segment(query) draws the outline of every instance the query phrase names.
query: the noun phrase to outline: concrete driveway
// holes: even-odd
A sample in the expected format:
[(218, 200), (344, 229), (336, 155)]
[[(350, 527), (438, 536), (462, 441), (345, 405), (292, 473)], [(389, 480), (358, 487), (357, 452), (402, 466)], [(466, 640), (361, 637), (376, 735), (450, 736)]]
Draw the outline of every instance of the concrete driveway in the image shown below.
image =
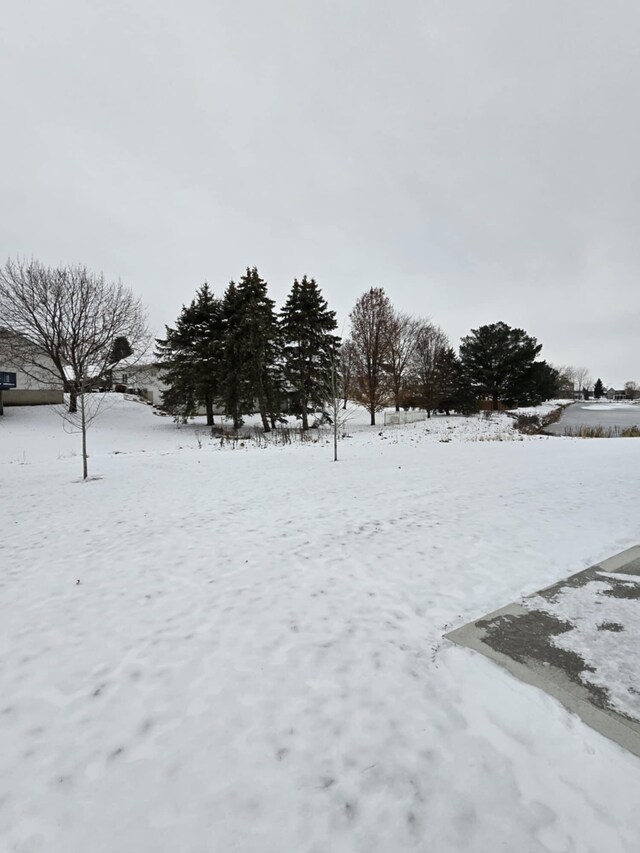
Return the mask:
[[(589, 725), (640, 757), (640, 670), (634, 667), (638, 647), (640, 623), (637, 612), (640, 607), (640, 546), (635, 546), (549, 587), (446, 634), (447, 639), (485, 655), (525, 682), (535, 685), (556, 698)], [(586, 625), (593, 629), (586, 642), (582, 633)], [(602, 649), (598, 661), (590, 655), (596, 648)], [(616, 613), (616, 619), (606, 620), (604, 613)], [(620, 705), (620, 692), (630, 701)], [(574, 636), (581, 638), (568, 643), (562, 641)], [(595, 642), (596, 635), (605, 643)]]
[(579, 401), (567, 407), (559, 421), (549, 426), (546, 431), (556, 435), (563, 435), (583, 427), (602, 427), (606, 430), (623, 430), (635, 426), (640, 427), (640, 404), (616, 402), (597, 402)]

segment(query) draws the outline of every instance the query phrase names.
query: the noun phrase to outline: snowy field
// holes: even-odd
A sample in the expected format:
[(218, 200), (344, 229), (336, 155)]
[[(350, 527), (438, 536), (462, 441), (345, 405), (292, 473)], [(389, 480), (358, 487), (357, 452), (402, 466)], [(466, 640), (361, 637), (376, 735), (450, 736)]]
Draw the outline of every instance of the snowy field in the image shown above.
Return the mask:
[(335, 465), (328, 442), (261, 448), (219, 446), (201, 424), (179, 428), (147, 407), (114, 396), (89, 434), (91, 481), (80, 482), (79, 436), (66, 434), (52, 409), (8, 409), (0, 422), (0, 607), (0, 851), (10, 853), (454, 853), (636, 853), (640, 848), (640, 760), (587, 727), (547, 694), (518, 681), (486, 658), (442, 640), (443, 633), (640, 542), (639, 485), (640, 439), (588, 440), (517, 436), (508, 417), (440, 418), (404, 427), (368, 428), (360, 416), (352, 421)]

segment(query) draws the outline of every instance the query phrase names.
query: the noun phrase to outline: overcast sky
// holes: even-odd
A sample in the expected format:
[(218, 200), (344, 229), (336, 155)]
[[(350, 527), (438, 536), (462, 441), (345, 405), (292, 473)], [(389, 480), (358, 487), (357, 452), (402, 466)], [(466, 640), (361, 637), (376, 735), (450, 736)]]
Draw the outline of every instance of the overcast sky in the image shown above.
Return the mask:
[(0, 34), (0, 255), (35, 257), (46, 263), (80, 262), (130, 286), (148, 305), (152, 325), (159, 333), (205, 280), (219, 293), (249, 265), (257, 265), (280, 306), (295, 276), (315, 276), (343, 325), (356, 298), (371, 285), (383, 286), (396, 306), (429, 317), (443, 327), (455, 345), (473, 327), (498, 320), (524, 328), (543, 344), (543, 356), (553, 363), (585, 365), (608, 385), (640, 378), (640, 3), (633, 0), (145, 0), (3, 0)]

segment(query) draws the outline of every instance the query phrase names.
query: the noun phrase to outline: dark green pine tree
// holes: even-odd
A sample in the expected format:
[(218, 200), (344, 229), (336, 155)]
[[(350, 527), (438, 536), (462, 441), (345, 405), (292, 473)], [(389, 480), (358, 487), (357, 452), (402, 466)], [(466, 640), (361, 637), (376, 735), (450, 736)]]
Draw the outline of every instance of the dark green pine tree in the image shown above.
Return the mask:
[(235, 431), (242, 426), (242, 412), (247, 408), (243, 405), (242, 394), (244, 385), (243, 378), (244, 366), (242, 361), (243, 350), (239, 328), (241, 320), (240, 299), (236, 285), (232, 280), (226, 289), (222, 302), (223, 353), (222, 364), (221, 394), (226, 415), (232, 419)]
[(604, 396), (604, 386), (600, 378), (598, 378), (594, 386), (594, 398), (599, 399)]
[(437, 407), (445, 411), (446, 415), (450, 414), (451, 409), (465, 411), (465, 404), (463, 400), (463, 386), (461, 368), (457, 355), (452, 347), (444, 347), (437, 350), (434, 359), (437, 395)]
[(123, 336), (115, 337), (111, 350), (109, 358), (109, 365), (102, 380), (105, 386), (110, 390), (113, 385), (113, 369), (115, 365), (133, 355), (133, 351), (127, 338)]
[(274, 307), (275, 303), (267, 296), (267, 285), (255, 267), (247, 269), (237, 286), (232, 283), (227, 290), (223, 304), (224, 342), (224, 383), (223, 396), (228, 414), (233, 418), (235, 427), (240, 425), (242, 414), (252, 414), (259, 411), (265, 432), (269, 431), (281, 414), (281, 398), (282, 392), (280, 331)]
[(284, 378), (292, 399), (292, 410), (301, 417), (304, 431), (309, 428), (308, 413), (323, 408), (330, 394), (332, 368), (337, 368), (340, 338), (333, 333), (337, 325), (334, 312), (329, 309), (315, 280), (304, 276), (300, 282), (295, 279), (286, 302), (281, 312), (280, 321), (284, 346)]
[(535, 406), (547, 400), (557, 398), (559, 391), (559, 372), (545, 361), (535, 361), (527, 370), (522, 378), (518, 392), (514, 398), (520, 405), (529, 406)]
[(531, 397), (536, 377), (546, 384), (548, 377), (546, 371), (532, 370), (536, 357), (542, 348), (535, 338), (526, 334), (524, 330), (510, 327), (502, 321), (475, 329), (460, 342), (460, 360), (464, 374), (476, 396), (491, 399), (495, 411), (500, 402), (510, 403), (518, 401), (525, 393)]
[(161, 378), (169, 387), (163, 394), (163, 404), (165, 409), (175, 415), (184, 418), (196, 414), (201, 405), (205, 407), (208, 425), (213, 425), (213, 408), (221, 397), (223, 344), (222, 305), (205, 283), (196, 293), (196, 297), (188, 307), (183, 306), (174, 328), (166, 326), (166, 338), (156, 340), (156, 356), (163, 371)]

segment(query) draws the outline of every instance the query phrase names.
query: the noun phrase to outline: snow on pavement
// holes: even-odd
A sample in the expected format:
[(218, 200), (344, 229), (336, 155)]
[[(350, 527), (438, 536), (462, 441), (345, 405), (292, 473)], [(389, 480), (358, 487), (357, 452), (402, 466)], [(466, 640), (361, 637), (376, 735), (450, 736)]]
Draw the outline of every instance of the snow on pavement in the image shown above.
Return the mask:
[(638, 655), (637, 640), (640, 635), (639, 576), (600, 572), (596, 576), (602, 580), (592, 580), (579, 587), (566, 586), (556, 593), (551, 600), (542, 595), (534, 596), (525, 602), (527, 608), (548, 613), (571, 626), (565, 633), (552, 636), (549, 642), (558, 647), (578, 654), (585, 664), (585, 669), (581, 674), (582, 681), (606, 689), (611, 707), (635, 720), (640, 720), (640, 659)]
[(10, 410), (0, 423), (2, 528), (0, 587), (0, 850), (56, 853), (272, 853), (357, 853), (487, 851), (638, 851), (640, 840), (637, 800), (640, 761), (593, 731), (540, 691), (518, 682), (488, 660), (442, 641), (443, 632), (639, 542), (637, 477), (640, 443), (624, 439), (589, 441), (514, 436), (506, 418), (441, 419), (400, 428), (354, 427), (336, 465), (324, 444), (231, 451), (194, 438), (194, 428), (180, 430), (139, 404), (115, 401), (90, 432), (92, 482), (79, 483), (78, 436), (63, 436), (50, 410)]

